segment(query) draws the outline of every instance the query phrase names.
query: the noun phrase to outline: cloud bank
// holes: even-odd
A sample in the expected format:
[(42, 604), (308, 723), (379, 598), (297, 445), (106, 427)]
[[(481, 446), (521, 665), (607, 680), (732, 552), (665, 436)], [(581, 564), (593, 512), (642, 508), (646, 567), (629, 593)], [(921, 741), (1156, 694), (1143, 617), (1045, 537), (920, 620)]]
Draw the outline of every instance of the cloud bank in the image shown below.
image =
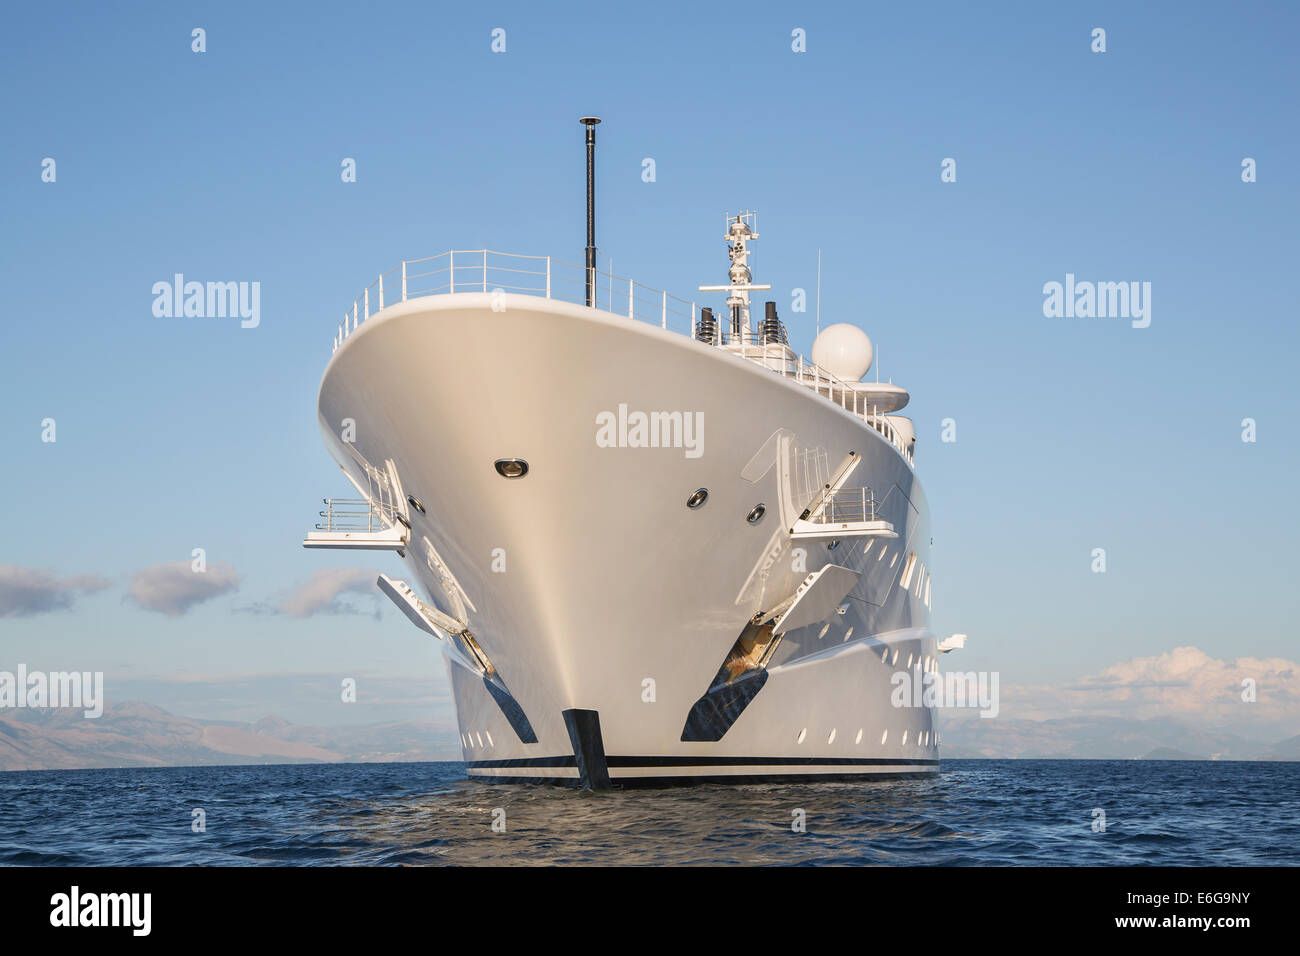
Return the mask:
[[(1260, 658), (1245, 656), (1232, 659), (1216, 659), (1195, 646), (1181, 646), (1160, 654), (1122, 661), (1070, 683), (1055, 685), (1002, 685), (1002, 713), (1009, 717), (1042, 720), (1069, 717), (1169, 718), (1249, 732), (1266, 732), (1289, 736), (1300, 732), (1300, 664), (1283, 658)], [(962, 670), (957, 662), (944, 661), (944, 670)]]
[(0, 617), (15, 617), (28, 616), (70, 608), (79, 594), (101, 590), (109, 585), (109, 580), (98, 575), (81, 575), (59, 579), (50, 570), (25, 568), (15, 564), (0, 565)]
[(128, 590), (129, 595), (140, 607), (170, 616), (179, 616), (199, 604), (238, 588), (240, 580), (234, 568), (228, 564), (216, 563), (209, 565), (204, 572), (193, 571), (190, 561), (183, 560), (149, 566), (133, 573)]
[(315, 571), (308, 580), (280, 602), (277, 607), (278, 612), (302, 619), (318, 614), (357, 614), (363, 612), (340, 598), (347, 594), (373, 595), (377, 593), (375, 583), (377, 574), (374, 570), (357, 568), (334, 568)]

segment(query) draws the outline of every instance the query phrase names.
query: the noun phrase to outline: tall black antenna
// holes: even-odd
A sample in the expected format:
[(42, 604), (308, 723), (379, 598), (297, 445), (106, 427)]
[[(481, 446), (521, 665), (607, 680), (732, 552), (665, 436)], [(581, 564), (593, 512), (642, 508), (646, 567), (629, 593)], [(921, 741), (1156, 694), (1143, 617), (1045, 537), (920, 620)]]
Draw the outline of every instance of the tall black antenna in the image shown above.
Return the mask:
[(587, 235), (586, 258), (586, 306), (591, 307), (595, 306), (596, 277), (595, 212), (595, 183), (594, 174), (595, 152), (595, 127), (602, 121), (597, 117), (590, 116), (579, 119), (586, 129), (587, 180)]

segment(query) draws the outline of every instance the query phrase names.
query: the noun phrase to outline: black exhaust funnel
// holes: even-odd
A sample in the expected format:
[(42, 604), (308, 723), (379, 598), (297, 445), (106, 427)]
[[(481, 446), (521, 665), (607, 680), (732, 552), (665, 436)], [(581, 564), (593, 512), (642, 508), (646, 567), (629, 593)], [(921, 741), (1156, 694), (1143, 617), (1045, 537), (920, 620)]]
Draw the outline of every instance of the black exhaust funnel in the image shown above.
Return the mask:
[(788, 344), (786, 330), (778, 318), (775, 301), (766, 301), (764, 318), (761, 328), (761, 339), (764, 344), (770, 343), (777, 344)]
[(717, 344), (717, 323), (711, 308), (705, 306), (701, 311), (696, 331), (696, 337), (697, 341)]
[(595, 150), (595, 127), (602, 121), (597, 117), (589, 116), (579, 119), (586, 128), (587, 180), (587, 228), (586, 265), (586, 306), (591, 307), (595, 305), (596, 283), (596, 256), (594, 211), (595, 197), (594, 174)]

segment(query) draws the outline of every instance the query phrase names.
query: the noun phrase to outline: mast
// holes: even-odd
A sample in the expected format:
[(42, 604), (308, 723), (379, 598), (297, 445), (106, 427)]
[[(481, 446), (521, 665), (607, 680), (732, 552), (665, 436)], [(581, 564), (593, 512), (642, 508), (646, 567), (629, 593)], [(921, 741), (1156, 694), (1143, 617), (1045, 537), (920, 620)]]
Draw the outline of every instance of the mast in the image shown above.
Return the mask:
[(591, 307), (595, 306), (596, 272), (595, 217), (594, 211), (595, 197), (594, 165), (595, 161), (595, 128), (601, 121), (598, 117), (588, 116), (580, 119), (580, 123), (586, 127), (587, 195), (587, 221), (586, 270), (586, 306)]
[(716, 291), (729, 293), (726, 302), (731, 320), (731, 335), (743, 345), (751, 340), (750, 309), (749, 291), (770, 290), (770, 284), (753, 284), (751, 271), (748, 264), (749, 250), (747, 244), (750, 240), (759, 238), (756, 228), (756, 211), (744, 211), (732, 219), (729, 215), (725, 216), (727, 227), (724, 239), (728, 244), (728, 254), (731, 261), (729, 272), (730, 284), (723, 286), (699, 286), (701, 292)]

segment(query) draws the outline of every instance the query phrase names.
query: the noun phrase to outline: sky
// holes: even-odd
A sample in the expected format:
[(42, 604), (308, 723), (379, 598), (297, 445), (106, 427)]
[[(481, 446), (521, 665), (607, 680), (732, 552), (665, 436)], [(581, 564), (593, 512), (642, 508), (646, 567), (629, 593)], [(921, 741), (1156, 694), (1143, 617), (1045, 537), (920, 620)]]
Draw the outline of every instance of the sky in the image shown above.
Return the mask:
[[(795, 289), (815, 290), (821, 250), (821, 319), (859, 324), (878, 346), (881, 374), (911, 390), (919, 475), (932, 506), (935, 632), (971, 635), (960, 666), (1042, 688), (1193, 646), (1213, 662), (1296, 659), (1297, 416), (1295, 311), (1300, 12), (1291, 4), (746, 4), (742, 16), (726, 5), (76, 3), (6, 6), (0, 43), (3, 332), (0, 336), (0, 668), (101, 670), (134, 693), (153, 680), (179, 712), (197, 716), (283, 715), (344, 723), (414, 712), (421, 705), (384, 696), (342, 715), (331, 702), (267, 691), (232, 699), (230, 686), (284, 687), (286, 675), (342, 674), (380, 681), (428, 674), (429, 699), (446, 697), (438, 650), (368, 586), (379, 570), (400, 576), (396, 557), (306, 552), (298, 546), (324, 496), (349, 494), (316, 431), (315, 398), (336, 326), (360, 290), (403, 259), (482, 247), (580, 262), (585, 241), (583, 115), (599, 114), (597, 241), (616, 272), (691, 300), (697, 284), (725, 282), (724, 210), (759, 209), (754, 279), (770, 283), (796, 350), (809, 353), (816, 318), (790, 309)], [(179, 272), (192, 279), (261, 283), (261, 322), (154, 316), (152, 286)], [(1046, 317), (1044, 284), (1076, 280), (1150, 283), (1149, 327), (1121, 318)], [(186, 589), (194, 548), (210, 566), (201, 594)], [(341, 181), (343, 159), (356, 160), (356, 182)]]

